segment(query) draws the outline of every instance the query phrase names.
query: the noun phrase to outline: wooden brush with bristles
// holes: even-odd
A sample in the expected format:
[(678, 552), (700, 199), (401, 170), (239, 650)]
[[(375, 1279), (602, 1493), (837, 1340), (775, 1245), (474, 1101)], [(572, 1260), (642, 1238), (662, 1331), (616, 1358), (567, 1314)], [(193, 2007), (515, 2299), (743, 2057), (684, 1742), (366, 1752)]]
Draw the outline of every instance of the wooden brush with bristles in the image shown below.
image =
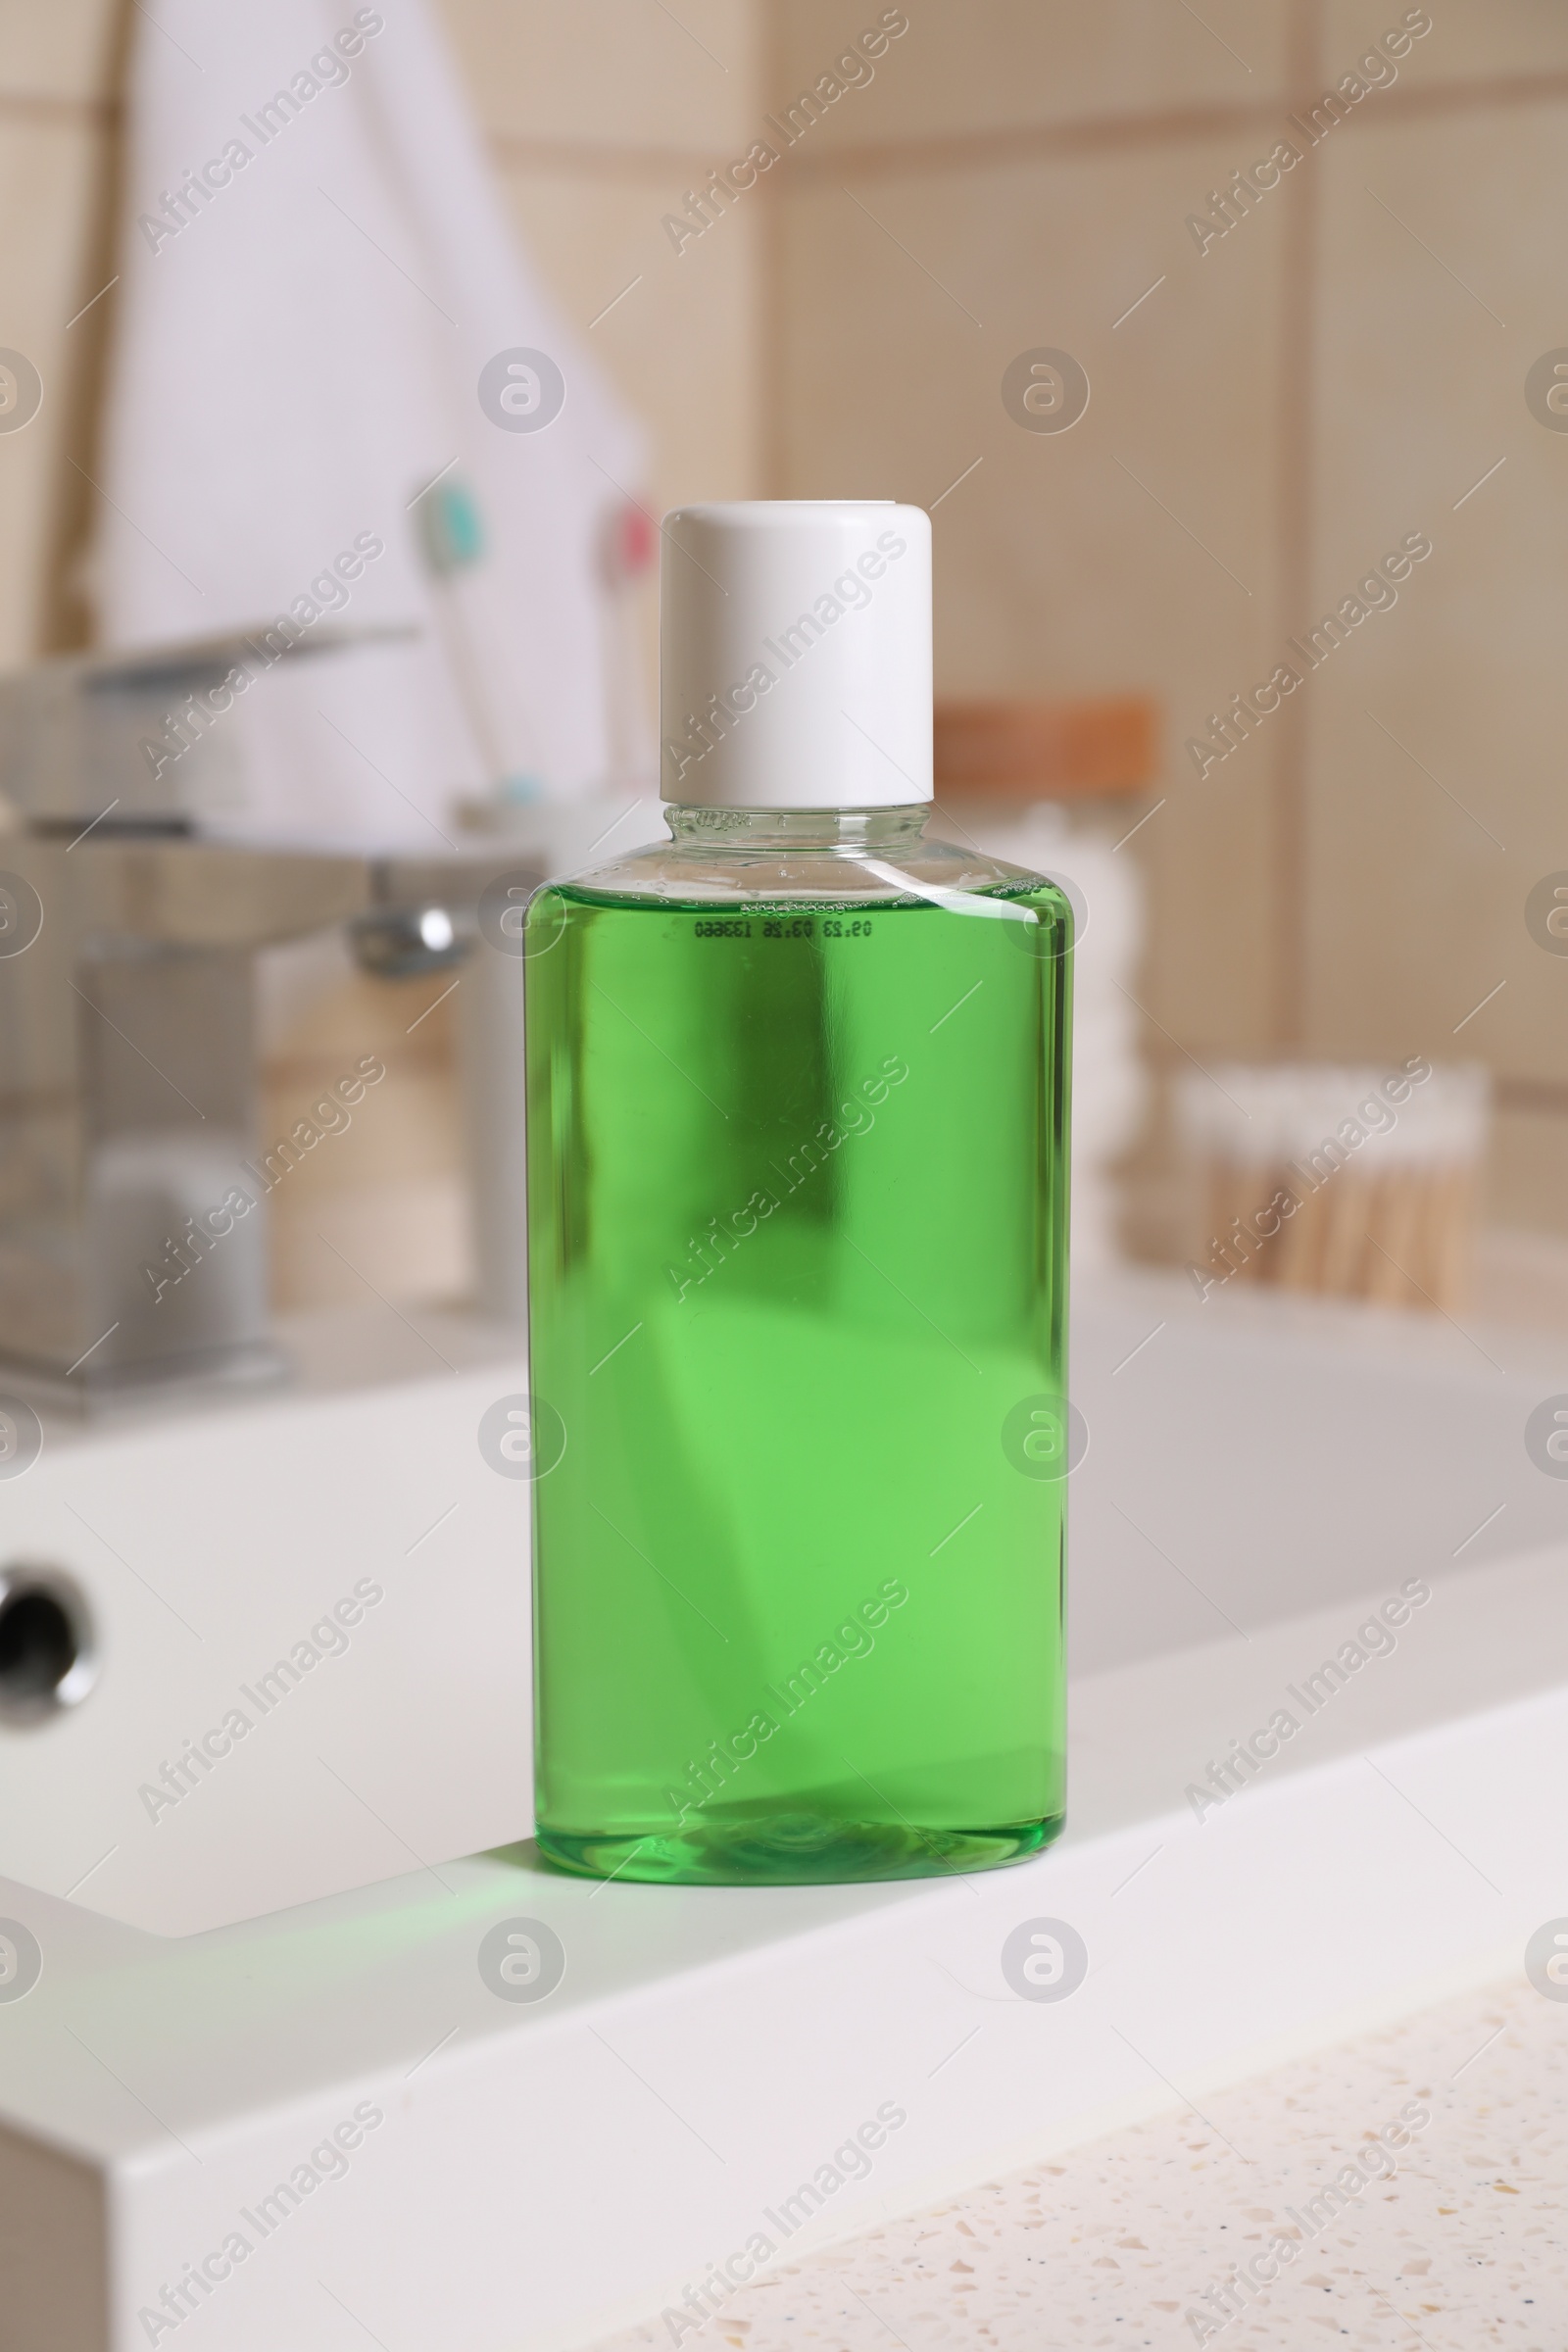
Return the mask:
[(1489, 1075), (1475, 1065), (1435, 1067), (1419, 1055), (1386, 1069), (1317, 1065), (1221, 1065), (1210, 1074), (1185, 1073), (1178, 1084), (1179, 1128), (1203, 1170), (1208, 1234), (1190, 1270), (1204, 1298), (1217, 1283), (1250, 1282), (1451, 1313), (1464, 1306), (1468, 1295), (1479, 1169), (1487, 1139), (1490, 1103)]

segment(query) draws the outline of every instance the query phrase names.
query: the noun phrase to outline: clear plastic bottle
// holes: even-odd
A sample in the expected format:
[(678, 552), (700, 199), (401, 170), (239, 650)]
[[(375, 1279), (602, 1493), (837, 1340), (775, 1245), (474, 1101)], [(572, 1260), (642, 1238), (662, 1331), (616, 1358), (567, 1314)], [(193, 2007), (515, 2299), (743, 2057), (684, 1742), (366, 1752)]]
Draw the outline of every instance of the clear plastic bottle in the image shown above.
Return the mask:
[[(906, 795), (898, 805), (670, 807), (671, 839), (540, 892), (527, 926), (531, 1366), (540, 1475), (534, 1486), (538, 1831), (542, 1849), (564, 1867), (629, 1879), (724, 1883), (864, 1879), (967, 1871), (1036, 1851), (1062, 1822), (1067, 1114), (1071, 909), (1054, 884), (924, 834), (928, 808)], [(730, 784), (758, 788), (758, 745), (732, 743)], [(849, 509), (881, 524), (910, 510)]]

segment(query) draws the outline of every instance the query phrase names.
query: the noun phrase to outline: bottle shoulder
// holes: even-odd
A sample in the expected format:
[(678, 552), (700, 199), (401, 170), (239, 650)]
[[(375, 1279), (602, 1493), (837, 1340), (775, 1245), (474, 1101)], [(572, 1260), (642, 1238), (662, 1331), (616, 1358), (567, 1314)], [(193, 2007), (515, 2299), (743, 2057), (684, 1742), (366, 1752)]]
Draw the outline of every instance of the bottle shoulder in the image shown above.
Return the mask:
[(970, 847), (923, 835), (881, 849), (839, 846), (820, 848), (727, 845), (721, 841), (663, 841), (632, 850), (546, 886), (595, 900), (704, 905), (887, 903), (923, 899), (933, 892), (1019, 895), (1056, 887), (1047, 877)]

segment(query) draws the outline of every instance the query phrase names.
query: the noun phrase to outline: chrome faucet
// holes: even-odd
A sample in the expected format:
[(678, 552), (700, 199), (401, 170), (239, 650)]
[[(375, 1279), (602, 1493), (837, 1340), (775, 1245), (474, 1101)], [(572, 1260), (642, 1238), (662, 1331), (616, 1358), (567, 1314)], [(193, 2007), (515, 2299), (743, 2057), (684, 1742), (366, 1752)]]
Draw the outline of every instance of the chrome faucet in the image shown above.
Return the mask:
[[(133, 657), (70, 657), (0, 681), (0, 1361), (55, 1392), (94, 1400), (158, 1383), (239, 1381), (277, 1374), (282, 1362), (269, 1331), (266, 1184), (256, 1168), (258, 1074), (254, 1004), (255, 952), (334, 925), (347, 925), (363, 967), (383, 974), (429, 973), (468, 954), (480, 890), (497, 875), (537, 880), (515, 850), (433, 859), (347, 855), (223, 839), (234, 754), (227, 729), (195, 723), (255, 650), (239, 637)], [(348, 642), (342, 631), (311, 642), (312, 655)]]

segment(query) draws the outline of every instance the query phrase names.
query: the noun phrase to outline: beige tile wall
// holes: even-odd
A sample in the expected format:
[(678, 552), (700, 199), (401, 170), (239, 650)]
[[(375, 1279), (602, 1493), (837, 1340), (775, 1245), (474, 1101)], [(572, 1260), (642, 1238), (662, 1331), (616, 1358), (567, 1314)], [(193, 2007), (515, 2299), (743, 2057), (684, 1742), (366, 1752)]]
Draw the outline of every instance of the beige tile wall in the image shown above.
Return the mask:
[(903, 15), (909, 24), (877, 63), (875, 82), (833, 106), (823, 127), (824, 141), (837, 147), (908, 138), (936, 142), (1025, 125), (1069, 124), (1127, 115), (1259, 99), (1283, 85), (1286, 13), (1278, 0), (1206, 0), (1200, 12), (1145, 0), (914, 0), (888, 12), (875, 0), (783, 0), (775, 11), (779, 38), (772, 80), (780, 98), (811, 85), (862, 30)]
[(71, 547), (80, 537), (89, 490), (71, 463), (90, 468), (96, 390), (111, 310), (104, 299), (77, 316), (113, 275), (112, 221), (117, 141), (114, 98), (122, 67), (127, 10), (123, 0), (71, 0), (69, 5), (39, 9), (23, 0), (0, 0), (0, 214), (8, 224), (0, 255), (0, 345), (24, 352), (43, 376), (44, 399), (34, 422), (15, 434), (0, 435), (0, 538), (8, 557), (0, 572), (0, 662), (8, 665), (57, 642), (81, 640), (81, 606), (65, 572)]
[[(1568, 1231), (1568, 964), (1532, 947), (1521, 912), (1532, 880), (1568, 862), (1557, 772), (1568, 445), (1526, 412), (1524, 370), (1559, 341), (1557, 231), (1568, 180), (1568, 20), (1558, 0), (1432, 0), (1432, 31), (1253, 214), (1200, 256), (1185, 218), (1407, 12), (1401, 0), (443, 0), (509, 203), (538, 268), (650, 426), (652, 504), (704, 495), (886, 493), (936, 507), (942, 687), (1004, 694), (1147, 687), (1166, 708), (1165, 804), (1128, 851), (1147, 866), (1154, 920), (1142, 988), (1156, 1060), (1293, 1045), (1320, 1054), (1473, 1053), (1494, 1063), (1504, 1101), (1491, 1188), (1494, 1215)], [(0, 340), (35, 354), (50, 385), (38, 423), (0, 445), (0, 659), (14, 660), (80, 631), (65, 563), (84, 511), (93, 395), (111, 303), (66, 324), (104, 280), (124, 0), (0, 1), (0, 205), (26, 227), (0, 252)], [(1430, 529), (1434, 558), (1256, 739), (1199, 783), (1181, 745), (1401, 531)], [(885, 16), (908, 19), (858, 87), (847, 88), (741, 208), (677, 256), (661, 219)], [(379, 1105), (380, 1177), (430, 1203), (438, 1136), (455, 1182), (449, 1083), (431, 1063)], [(1094, 384), (1090, 411), (1067, 435), (1025, 434), (1001, 406), (1006, 362), (1038, 344), (1074, 351)], [(291, 1041), (279, 1089), (330, 1056), (331, 1024)], [(450, 1234), (403, 1291), (452, 1279)], [(330, 1190), (369, 1146), (344, 1143)]]
[[(777, 488), (793, 494), (868, 485), (926, 502), (976, 456), (984, 462), (938, 509), (939, 677), (948, 690), (1007, 694), (1149, 687), (1167, 708), (1166, 804), (1131, 845), (1149, 876), (1153, 920), (1144, 986), (1152, 1056), (1171, 1065), (1277, 1045), (1326, 1055), (1430, 1053), (1490, 1061), (1503, 1101), (1489, 1195), (1494, 1217), (1568, 1230), (1568, 964), (1534, 948), (1522, 923), (1529, 884), (1568, 862), (1560, 784), (1568, 439), (1539, 427), (1522, 400), (1529, 362), (1567, 339), (1552, 247), (1568, 191), (1568, 19), (1546, 0), (1434, 0), (1430, 11), (1346, 0), (1193, 10), (1156, 0), (1088, 10), (980, 2), (963, 10), (915, 8), (869, 88), (847, 95), (788, 157), (778, 294), (788, 347), (769, 433)], [(1403, 532), (1425, 527), (1437, 552), (1268, 727), (1199, 783), (1181, 747), (1218, 702), (1252, 681)], [(1406, 16), (1431, 27), (1239, 226), (1200, 255), (1184, 218)], [(1087, 368), (1095, 392), (1083, 422), (1059, 438), (1015, 431), (996, 396), (1004, 360), (1026, 344), (1066, 347)], [(797, 87), (866, 11), (816, 0), (784, 13), (778, 72)]]
[[(1406, 1036), (1423, 1051), (1468, 1051), (1536, 1081), (1567, 1075), (1563, 962), (1534, 947), (1523, 925), (1524, 899), (1538, 875), (1568, 863), (1568, 831), (1555, 779), (1568, 727), (1568, 686), (1561, 663), (1563, 525), (1568, 516), (1568, 436), (1544, 429), (1526, 410), (1522, 384), (1532, 359), (1565, 339), (1552, 259), (1552, 220), (1568, 190), (1568, 94), (1509, 109), (1504, 137), (1494, 119), (1465, 115), (1371, 124), (1356, 146), (1325, 156), (1319, 335), (1319, 517), (1315, 553), (1315, 610), (1344, 594), (1368, 557), (1414, 526), (1430, 532), (1435, 552), (1403, 588), (1399, 608), (1373, 617), (1313, 683), (1311, 1030), (1386, 1053)], [(1455, 1026), (1503, 980), (1503, 992), (1454, 1035)]]
[(678, 255), (660, 225), (663, 212), (677, 205), (695, 173), (653, 165), (623, 177), (600, 178), (559, 167), (516, 162), (507, 165), (504, 181), (520, 236), (570, 318), (585, 331), (607, 304), (614, 305), (587, 337), (613, 381), (650, 428), (650, 474), (637, 488), (655, 514), (697, 496), (741, 497), (752, 493), (759, 465), (758, 329), (757, 311), (759, 217), (737, 211)]
[(0, 572), (0, 659), (9, 663), (26, 656), (61, 633), (61, 560), (84, 511), (87, 486), (79, 467), (91, 466), (90, 395), (101, 360), (104, 303), (75, 316), (112, 274), (101, 231), (111, 160), (111, 139), (95, 105), (63, 100), (31, 108), (0, 111), (0, 217), (13, 225), (6, 235), (0, 345), (24, 355), (42, 377), (43, 401), (30, 424), (0, 435), (0, 542), (8, 552)]
[[(1206, 185), (1229, 152), (1209, 141), (1179, 148), (915, 171), (856, 169), (844, 182), (811, 182), (790, 201), (783, 299), (787, 318), (812, 307), (833, 318), (831, 332), (789, 337), (783, 380), (785, 479), (792, 495), (894, 495), (935, 509), (939, 691), (993, 694), (1152, 689), (1186, 723), (1265, 673), (1278, 627), (1270, 556), (1278, 525), (1273, 437), (1256, 423), (1277, 410), (1279, 220), (1264, 220), (1233, 269), (1163, 285), (1118, 329), (1112, 321), (1165, 270), (1167, 241), (1195, 184)], [(1162, 1020), (1240, 1047), (1267, 1036), (1266, 900), (1247, 879), (1267, 868), (1267, 800), (1225, 777), (1174, 794), (1139, 839), (1157, 848), (1168, 880), (1150, 978)], [(1057, 344), (1081, 360), (1093, 387), (1087, 414), (1060, 435), (1024, 431), (1003, 408), (1002, 373), (1018, 351)], [(1203, 959), (1182, 953), (1183, 907), (1199, 888), (1212, 910)]]
[[(1466, 1053), (1494, 1066), (1508, 1109), (1494, 1153), (1493, 1204), (1498, 1218), (1561, 1230), (1568, 1224), (1568, 969), (1530, 939), (1523, 911), (1533, 882), (1568, 865), (1568, 832), (1558, 781), (1568, 711), (1561, 659), (1568, 436), (1544, 429), (1524, 405), (1525, 373), (1538, 355), (1566, 343), (1550, 231), (1568, 191), (1568, 93), (1559, 22), (1539, 56), (1558, 73), (1485, 108), (1382, 118), (1356, 145), (1325, 156), (1319, 303), (1321, 496), (1314, 567), (1319, 604), (1379, 529), (1428, 528), (1436, 546), (1404, 603), (1328, 668), (1313, 704), (1308, 1034), (1386, 1054), (1404, 1037), (1425, 1052)], [(1521, 39), (1523, 9), (1499, 13), (1499, 30)]]
[(752, 0), (684, 0), (673, 10), (647, 0), (442, 0), (441, 10), (465, 66), (482, 121), (503, 141), (570, 142), (586, 150), (631, 151), (653, 161), (689, 151), (719, 161), (752, 118), (761, 20)]
[(120, 0), (71, 0), (71, 4), (40, 8), (33, 0), (0, 0), (0, 81), (10, 115), (41, 100), (107, 101), (116, 94), (126, 11)]
[(745, 496), (755, 480), (759, 418), (757, 288), (760, 204), (740, 207), (710, 233), (677, 251), (662, 222), (712, 168), (743, 152), (755, 133), (761, 15), (754, 0), (695, 0), (671, 13), (649, 0), (446, 0), (444, 11), (525, 246), (562, 305), (650, 427), (651, 465), (645, 491), (659, 509), (699, 495)]
[[(1484, 94), (1488, 84), (1568, 68), (1568, 20), (1554, 0), (1435, 0), (1421, 11), (1431, 18), (1433, 27), (1399, 64), (1400, 76), (1407, 88)], [(1399, 26), (1407, 15), (1405, 0), (1325, 0), (1323, 54), (1325, 78), (1336, 79), (1388, 28)]]

